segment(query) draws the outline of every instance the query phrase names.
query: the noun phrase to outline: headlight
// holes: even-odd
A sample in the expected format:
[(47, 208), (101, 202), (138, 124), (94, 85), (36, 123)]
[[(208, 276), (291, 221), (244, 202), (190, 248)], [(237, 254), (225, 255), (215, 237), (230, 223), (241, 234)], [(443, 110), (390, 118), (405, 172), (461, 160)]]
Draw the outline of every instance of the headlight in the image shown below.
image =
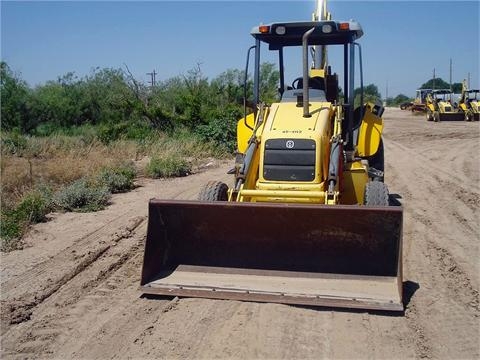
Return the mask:
[(324, 24), (322, 27), (322, 32), (325, 33), (331, 33), (332, 31), (332, 26), (329, 24)]
[(284, 35), (286, 32), (286, 27), (284, 26), (277, 26), (275, 30), (276, 34), (279, 35)]

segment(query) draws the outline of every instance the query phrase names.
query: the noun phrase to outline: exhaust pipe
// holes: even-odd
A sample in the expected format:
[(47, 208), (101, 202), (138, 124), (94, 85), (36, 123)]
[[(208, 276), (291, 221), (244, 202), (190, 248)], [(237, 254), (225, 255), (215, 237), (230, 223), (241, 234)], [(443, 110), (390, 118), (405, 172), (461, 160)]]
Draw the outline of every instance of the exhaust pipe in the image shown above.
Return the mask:
[(302, 38), (303, 56), (303, 117), (308, 118), (306, 117), (311, 117), (309, 110), (309, 79), (308, 56), (308, 38), (313, 32), (316, 28), (312, 28), (305, 33)]

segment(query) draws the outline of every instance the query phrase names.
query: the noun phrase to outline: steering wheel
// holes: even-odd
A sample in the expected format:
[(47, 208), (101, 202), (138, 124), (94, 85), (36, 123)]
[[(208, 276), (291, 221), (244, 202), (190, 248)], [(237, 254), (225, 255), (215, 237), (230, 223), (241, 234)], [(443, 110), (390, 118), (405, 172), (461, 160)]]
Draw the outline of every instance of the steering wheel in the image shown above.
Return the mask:
[(292, 85), (291, 85), (293, 89), (298, 89), (298, 87), (297, 87), (300, 81), (303, 81), (303, 77), (297, 77), (297, 78), (293, 80)]
[[(309, 86), (310, 88), (317, 89), (324, 89), (324, 85), (322, 81), (317, 77), (310, 77), (308, 78)], [(294, 79), (292, 83), (292, 88), (295, 89), (299, 89), (298, 85), (299, 85), (301, 81), (302, 85), (302, 89), (303, 87), (303, 77), (299, 77), (295, 79)]]

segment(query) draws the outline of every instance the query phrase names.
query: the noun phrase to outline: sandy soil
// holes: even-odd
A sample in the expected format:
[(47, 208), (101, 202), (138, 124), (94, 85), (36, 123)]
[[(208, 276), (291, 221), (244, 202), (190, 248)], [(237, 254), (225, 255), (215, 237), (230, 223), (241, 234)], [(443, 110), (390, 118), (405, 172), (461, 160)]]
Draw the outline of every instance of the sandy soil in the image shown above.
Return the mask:
[(476, 359), (480, 358), (479, 283), (479, 235), (480, 175), (478, 151), (480, 132), (479, 123), (452, 122), (430, 123), (405, 111), (390, 109), (385, 114), (386, 181), (392, 193), (399, 195), (404, 206), (404, 250), (405, 292), (408, 302), (405, 313), (398, 315), (361, 311), (340, 311), (283, 305), (200, 299), (143, 298), (138, 288), (146, 228), (147, 202), (148, 198), (194, 199), (203, 184), (210, 179), (232, 180), (226, 173), (231, 163), (219, 163), (200, 173), (185, 178), (157, 181), (141, 179), (137, 190), (114, 196), (112, 205), (100, 212), (87, 214), (53, 214), (50, 221), (35, 226), (28, 236), (25, 249), (1, 255), (1, 358), (83, 358), (87, 359), (114, 358), (409, 358)]

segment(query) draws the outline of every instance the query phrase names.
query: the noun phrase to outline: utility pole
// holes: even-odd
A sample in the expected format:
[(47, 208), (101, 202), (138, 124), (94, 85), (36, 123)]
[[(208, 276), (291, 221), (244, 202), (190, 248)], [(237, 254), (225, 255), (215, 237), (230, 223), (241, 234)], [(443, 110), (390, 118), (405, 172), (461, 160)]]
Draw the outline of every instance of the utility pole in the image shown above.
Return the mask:
[(432, 89), (435, 90), (435, 68), (433, 68), (433, 82)]
[(388, 102), (388, 79), (386, 82), (386, 87), (385, 98), (385, 102), (384, 106), (387, 106)]
[(450, 88), (451, 93), (453, 89), (452, 88), (452, 60), (450, 57), (450, 63), (449, 76)]
[(151, 87), (154, 87), (156, 84), (156, 75), (158, 74), (155, 70), (155, 69), (151, 72), (147, 73), (147, 76), (148, 74), (151, 78), (151, 82), (150, 80)]

